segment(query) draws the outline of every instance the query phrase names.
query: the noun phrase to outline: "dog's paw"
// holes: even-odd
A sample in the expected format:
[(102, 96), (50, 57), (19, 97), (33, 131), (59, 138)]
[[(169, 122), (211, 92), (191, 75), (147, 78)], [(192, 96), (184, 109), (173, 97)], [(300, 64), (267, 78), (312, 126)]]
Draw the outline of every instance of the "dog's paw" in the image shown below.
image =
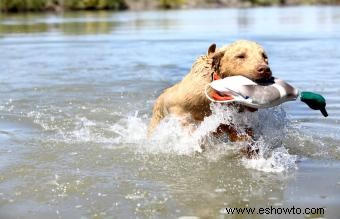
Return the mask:
[(257, 159), (259, 156), (259, 148), (253, 144), (253, 142), (249, 143), (244, 147), (240, 150), (241, 154), (247, 158), (248, 159)]

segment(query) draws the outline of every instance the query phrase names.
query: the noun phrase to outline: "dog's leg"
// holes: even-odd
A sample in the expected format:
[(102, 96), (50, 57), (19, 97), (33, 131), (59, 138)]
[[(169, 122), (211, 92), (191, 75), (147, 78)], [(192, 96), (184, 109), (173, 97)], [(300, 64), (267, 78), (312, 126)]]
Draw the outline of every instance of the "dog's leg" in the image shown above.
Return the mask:
[(181, 107), (175, 106), (174, 106), (170, 108), (165, 108), (162, 103), (159, 99), (155, 104), (153, 109), (153, 113), (148, 129), (148, 137), (150, 137), (155, 128), (156, 128), (162, 119), (168, 115), (171, 115), (176, 116), (179, 120), (182, 126), (183, 127), (191, 133), (195, 131), (197, 123), (197, 121), (193, 118), (191, 114), (184, 111)]
[(234, 127), (235, 126), (231, 125), (221, 124), (213, 134), (218, 137), (224, 134), (228, 134), (229, 139), (233, 142), (242, 141), (247, 141), (253, 138), (253, 130), (250, 128), (246, 128), (246, 133), (242, 135), (240, 135)]
[(147, 132), (147, 136), (150, 137), (151, 137), (152, 134), (154, 130), (157, 126), (162, 118), (157, 116), (153, 116), (151, 119)]
[(160, 122), (164, 117), (164, 105), (162, 96), (160, 96), (154, 105), (153, 110), (152, 117), (148, 127), (147, 135), (149, 138), (152, 134), (154, 130)]
[(213, 134), (214, 135), (218, 137), (224, 134), (228, 134), (229, 139), (232, 143), (233, 142), (243, 141), (248, 143), (247, 146), (241, 149), (240, 152), (248, 158), (253, 158), (257, 156), (260, 149), (254, 148), (253, 144), (254, 140), (254, 131), (250, 128), (246, 128), (245, 130), (245, 134), (239, 134), (235, 128), (231, 125), (221, 124)]

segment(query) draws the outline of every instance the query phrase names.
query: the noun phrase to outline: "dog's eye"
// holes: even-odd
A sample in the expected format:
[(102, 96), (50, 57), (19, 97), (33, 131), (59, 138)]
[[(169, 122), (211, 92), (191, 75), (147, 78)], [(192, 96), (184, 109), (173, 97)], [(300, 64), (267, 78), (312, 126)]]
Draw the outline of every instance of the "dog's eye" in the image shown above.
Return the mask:
[(243, 53), (238, 55), (235, 57), (238, 59), (245, 59), (246, 57), (247, 56)]
[(262, 53), (262, 55), (264, 59), (268, 59), (267, 55), (264, 53)]

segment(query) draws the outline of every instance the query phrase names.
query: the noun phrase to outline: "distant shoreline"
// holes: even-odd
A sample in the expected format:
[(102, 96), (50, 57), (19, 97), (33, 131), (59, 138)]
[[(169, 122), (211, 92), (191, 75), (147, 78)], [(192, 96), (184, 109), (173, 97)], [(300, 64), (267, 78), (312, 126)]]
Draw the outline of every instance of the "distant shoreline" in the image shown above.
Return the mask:
[(183, 9), (206, 8), (245, 8), (261, 6), (287, 6), (310, 5), (340, 5), (340, 0), (196, 0), (192, 1), (188, 0), (96, 0), (92, 1), (80, 0), (24, 0), (20, 1), (12, 0), (7, 0), (5, 1), (0, 1), (0, 12), (5, 13), (39, 12), (52, 12), (75, 11), (95, 11), (99, 10), (118, 11), (128, 10), (137, 11), (160, 9)]

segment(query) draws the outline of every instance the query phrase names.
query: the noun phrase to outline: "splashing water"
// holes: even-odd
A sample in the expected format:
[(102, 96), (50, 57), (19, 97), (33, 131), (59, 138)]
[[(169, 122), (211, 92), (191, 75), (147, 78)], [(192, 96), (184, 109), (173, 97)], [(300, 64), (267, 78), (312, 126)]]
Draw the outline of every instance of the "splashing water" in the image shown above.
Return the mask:
[[(204, 119), (202, 123), (189, 128), (182, 126), (179, 119), (171, 116), (164, 119), (156, 129), (152, 137), (148, 139), (146, 134), (147, 130), (146, 117), (140, 119), (137, 115), (128, 117), (121, 120), (110, 128), (114, 132), (119, 133), (119, 136), (115, 138), (115, 142), (125, 144), (134, 145), (139, 153), (161, 153), (193, 156), (198, 153), (201, 153), (209, 159), (216, 160), (230, 156), (234, 157), (240, 155), (240, 150), (248, 144), (248, 142), (229, 142), (226, 135), (218, 138), (211, 134), (222, 124), (233, 125), (240, 135), (245, 134), (245, 127), (252, 128), (257, 140), (253, 142), (254, 146), (259, 149), (259, 157), (255, 159), (240, 158), (240, 162), (246, 167), (267, 172), (280, 172), (295, 168), (296, 155), (290, 155), (284, 145), (283, 140), (288, 133), (291, 126), (282, 107), (257, 111), (253, 113), (248, 112), (240, 113), (234, 108), (219, 104), (211, 104), (212, 114)], [(202, 150), (203, 146), (205, 149), (204, 153)]]

